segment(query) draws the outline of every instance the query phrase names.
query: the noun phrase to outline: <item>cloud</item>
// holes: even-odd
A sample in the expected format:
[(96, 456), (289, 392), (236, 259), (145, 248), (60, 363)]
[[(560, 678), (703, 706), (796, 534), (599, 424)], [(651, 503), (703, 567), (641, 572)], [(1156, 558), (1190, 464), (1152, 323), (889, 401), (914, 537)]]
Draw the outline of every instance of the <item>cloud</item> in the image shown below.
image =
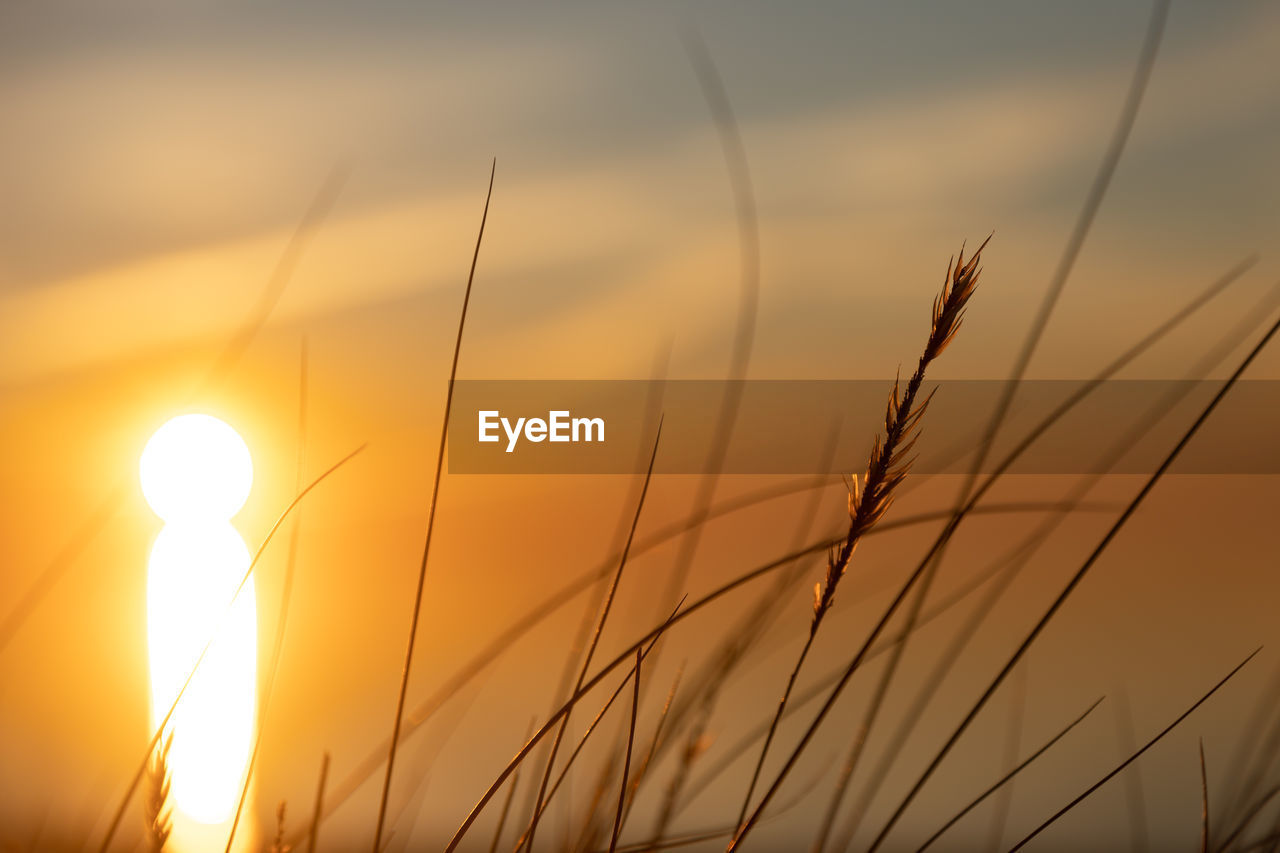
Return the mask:
[[(606, 46), (576, 37), (520, 39), (507, 31), (480, 43), (457, 43), (373, 29), (354, 32), (324, 52), (315, 38), (229, 40), (224, 34), (196, 47), (89, 50), (0, 83), (18, 125), (28, 130), (3, 142), (0, 174), (16, 193), (3, 218), (9, 238), (9, 291), (0, 300), (0, 380), (12, 381), (229, 333), (249, 310), (308, 197), (339, 150), (357, 154), (356, 176), (331, 222), (319, 233), (275, 319), (291, 323), (459, 284), (474, 233), (488, 152), (474, 150), (480, 138), (502, 151), (495, 208), (481, 272), (501, 294), (488, 321), (545, 370), (568, 362), (570, 349), (615, 344), (596, 366), (605, 371), (646, 363), (651, 341), (668, 334), (696, 347), (722, 332), (737, 282), (730, 202), (713, 130), (705, 117), (672, 119), (641, 140), (580, 139), (603, 98), (643, 98), (645, 92), (614, 90)], [(981, 84), (942, 79), (892, 96), (829, 94), (790, 110), (740, 111), (759, 194), (769, 301), (803, 286), (810, 298), (848, 299), (846, 249), (856, 239), (864, 277), (913, 275), (917, 249), (976, 221), (986, 227), (1023, 217), (1087, 178), (1108, 137), (1131, 71), (1131, 55), (1087, 67), (1003, 70)], [(1280, 103), (1265, 71), (1280, 48), (1280, 15), (1263, 8), (1202, 39), (1166, 45), (1126, 163), (1199, 137), (1246, 138)], [(1023, 254), (1050, 257), (1057, 252), (1056, 222), (1025, 224)], [(626, 347), (616, 339), (623, 328), (638, 330)], [(1149, 203), (1141, 215), (1159, 218), (1161, 209)]]

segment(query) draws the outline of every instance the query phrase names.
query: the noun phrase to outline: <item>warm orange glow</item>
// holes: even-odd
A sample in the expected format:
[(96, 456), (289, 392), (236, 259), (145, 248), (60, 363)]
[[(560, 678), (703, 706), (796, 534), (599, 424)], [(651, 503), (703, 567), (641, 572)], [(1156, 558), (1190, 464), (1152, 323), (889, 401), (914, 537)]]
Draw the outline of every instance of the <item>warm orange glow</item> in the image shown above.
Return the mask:
[(248, 451), (240, 437), (227, 424), (206, 415), (186, 415), (171, 420), (157, 431), (143, 452), (141, 464), (142, 487), (149, 504), (167, 523), (155, 541), (150, 555), (147, 604), (153, 726), (162, 721), (208, 642), (213, 641), (167, 727), (173, 738), (169, 759), (177, 845), (183, 823), (222, 824), (232, 816), (242, 787), (254, 731), (257, 636), (255, 591), (251, 578), (236, 597), (237, 588), (249, 566), (250, 556), (244, 541), (229, 521), (246, 499), (253, 475)]

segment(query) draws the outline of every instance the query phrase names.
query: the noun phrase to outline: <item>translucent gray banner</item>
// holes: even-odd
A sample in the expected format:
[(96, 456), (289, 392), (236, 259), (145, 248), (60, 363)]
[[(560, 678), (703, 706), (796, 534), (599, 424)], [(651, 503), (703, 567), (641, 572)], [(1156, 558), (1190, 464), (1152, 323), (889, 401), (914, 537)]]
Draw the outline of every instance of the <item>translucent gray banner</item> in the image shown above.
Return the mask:
[[(642, 474), (647, 464), (657, 412), (665, 417), (655, 473), (703, 474), (719, 409), (731, 382), (706, 380), (458, 380), (449, 427), (448, 470), (454, 474)], [(728, 474), (802, 474), (862, 472), (876, 431), (881, 431), (892, 380), (751, 380), (737, 383), (742, 405), (722, 470)], [(1099, 384), (1017, 459), (1010, 474), (1151, 473), (1221, 385), (1215, 381), (1115, 380)], [(1180, 457), (1172, 472), (1195, 474), (1280, 474), (1280, 381), (1240, 381)], [(926, 385), (936, 393), (921, 426), (915, 473), (964, 473), (1004, 385), (1002, 380), (950, 380)], [(1021, 382), (1011, 414), (984, 469), (991, 471), (1023, 437), (1088, 383), (1074, 380), (1037, 380)], [(823, 464), (834, 430), (837, 445), (830, 465)]]

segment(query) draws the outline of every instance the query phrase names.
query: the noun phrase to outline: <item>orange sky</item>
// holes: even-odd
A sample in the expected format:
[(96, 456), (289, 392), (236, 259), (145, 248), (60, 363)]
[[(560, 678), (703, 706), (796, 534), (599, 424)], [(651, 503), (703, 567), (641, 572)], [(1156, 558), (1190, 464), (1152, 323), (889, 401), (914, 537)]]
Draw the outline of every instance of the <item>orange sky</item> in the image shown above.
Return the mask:
[[(299, 347), (309, 340), (308, 475), (366, 441), (370, 447), (304, 505), (300, 573), (259, 785), (261, 820), (282, 797), (303, 821), (322, 749), (340, 777), (388, 732), (412, 598), (454, 328), (492, 156), (498, 173), (459, 372), (467, 378), (644, 378), (668, 344), (670, 376), (719, 378), (727, 370), (739, 276), (732, 201), (715, 132), (679, 38), (693, 24), (715, 58), (738, 117), (760, 211), (761, 292), (751, 378), (886, 378), (915, 360), (948, 256), (995, 230), (971, 313), (934, 377), (1004, 377), (1061, 251), (1124, 95), (1148, 6), (1090, 3), (1050, 10), (991, 2), (966, 11), (903, 3), (887, 9), (650, 6), (482, 10), (283, 5), (270, 12), (193, 3), (178, 10), (137, 1), (111, 13), (52, 3), (0, 12), (0, 96), (11, 131), (0, 142), (0, 448), (0, 614), (6, 614), (118, 485), (118, 507), (0, 657), (0, 773), (6, 834), (26, 839), (42, 821), (98, 833), (146, 743), (144, 559), (158, 527), (136, 488), (137, 455), (153, 429), (191, 403), (234, 424), (255, 454), (255, 490), (236, 524), (254, 546), (289, 499), (295, 475)], [(1124, 375), (1177, 378), (1274, 283), (1280, 90), (1274, 85), (1280, 14), (1262, 3), (1175, 7), (1150, 89), (1120, 170), (1030, 372), (1042, 377), (1086, 378), (1245, 255), (1259, 252), (1257, 268)], [(1007, 844), (1105, 770), (1118, 756), (1112, 699), (1127, 694), (1140, 738), (1158, 729), (1257, 644), (1274, 644), (1276, 478), (1176, 477), (1162, 484), (1028, 658), (1027, 748), (1105, 692), (1110, 698), (1068, 749), (1018, 784)], [(623, 477), (445, 477), (410, 700), (420, 700), (531, 603), (605, 558), (634, 483)], [(400, 839), (443, 840), (515, 748), (530, 716), (545, 713), (581, 603), (536, 630), (450, 705), (407, 753), (396, 796), (408, 800), (411, 768), (431, 766), (422, 812), (405, 816)], [(1234, 736), (1278, 659), (1272, 649), (1142, 764), (1154, 842), (1190, 844), (1199, 829), (1195, 737), (1204, 734), (1211, 780), (1224, 778)], [(1114, 516), (1093, 514), (1069, 521), (1021, 578), (949, 682), (903, 767), (917, 767)], [(708, 528), (688, 590), (695, 595), (789, 546), (801, 503), (793, 498), (733, 516)], [(1005, 687), (909, 815), (900, 843), (917, 841), (1001, 766), (1010, 694)], [(802, 639), (818, 560), (749, 671), (733, 684), (716, 733), (725, 744), (769, 712)], [(866, 546), (807, 673), (814, 678), (842, 659), (877, 612), (857, 592), (901, 576), (928, 541), (904, 532)], [(229, 338), (246, 322), (309, 202), (338, 164), (351, 171), (261, 332), (214, 386), (201, 385)], [(601, 651), (609, 656), (650, 625), (674, 550), (668, 547), (636, 559)], [(1113, 784), (1045, 840), (1066, 849), (1124, 831), (1123, 784)], [(653, 681), (654, 705), (685, 655), (694, 664), (750, 593), (680, 627)], [(1025, 517), (978, 520), (953, 549), (943, 588), (980, 570), (991, 549), (1033, 523)], [(687, 511), (694, 482), (674, 476), (656, 481), (641, 533)], [(864, 678), (797, 779), (841, 752), (871, 682)], [(285, 550), (273, 545), (260, 572), (263, 637), (272, 636)], [(366, 840), (373, 786), (334, 818), (330, 838)], [(935, 477), (898, 505), (895, 514), (947, 506), (959, 480)], [(683, 819), (690, 831), (733, 817), (737, 780)], [(907, 658), (906, 683), (918, 682), (955, 620), (940, 620)], [(825, 807), (829, 780), (810, 802), (761, 830), (777, 845)], [(1006, 501), (1063, 495), (1067, 479), (1019, 479), (1000, 488)], [(833, 483), (818, 528), (837, 529), (845, 497)], [(1095, 497), (1124, 502), (1141, 481), (1114, 477)], [(958, 828), (954, 843), (987, 838), (987, 812)], [(1280, 377), (1280, 354), (1269, 352), (1248, 375)], [(731, 478), (722, 497), (767, 484), (767, 478)], [(573, 794), (579, 811), (591, 774), (580, 774)], [(908, 701), (902, 689), (890, 696), (888, 720)]]

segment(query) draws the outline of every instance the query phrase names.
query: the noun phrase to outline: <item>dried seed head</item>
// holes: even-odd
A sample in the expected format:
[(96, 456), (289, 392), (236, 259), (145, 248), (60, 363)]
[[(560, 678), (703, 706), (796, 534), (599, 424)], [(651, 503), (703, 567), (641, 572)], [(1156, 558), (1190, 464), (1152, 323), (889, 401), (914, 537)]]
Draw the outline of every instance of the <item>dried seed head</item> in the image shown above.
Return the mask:
[(990, 235), (965, 263), (963, 246), (954, 264), (949, 266), (943, 288), (934, 303), (931, 335), (922, 360), (927, 361), (937, 357), (948, 345), (960, 327), (967, 303), (976, 289), (980, 272), (978, 265), (982, 251), (990, 240)]
[(282, 800), (279, 804), (276, 811), (276, 819), (277, 829), (275, 838), (270, 849), (271, 853), (290, 853), (292, 846), (285, 842), (285, 831), (286, 801)]
[(148, 769), (148, 779), (150, 786), (144, 808), (147, 825), (146, 830), (147, 842), (150, 853), (159, 853), (163, 850), (172, 831), (172, 810), (168, 806), (170, 787), (170, 772), (166, 761), (172, 744), (172, 732), (170, 732), (159, 746)]
[(847, 495), (850, 527), (838, 555), (829, 562), (826, 585), (815, 597), (814, 628), (830, 606), (836, 584), (845, 571), (858, 541), (892, 506), (896, 490), (905, 478), (914, 460), (912, 454), (918, 435), (919, 424), (932, 398), (932, 392), (922, 401), (917, 401), (928, 365), (944, 350), (959, 329), (967, 303), (977, 286), (981, 253), (991, 238), (989, 236), (966, 262), (963, 249), (949, 264), (942, 289), (934, 301), (930, 336), (916, 368), (905, 384), (896, 376), (886, 407), (883, 433), (874, 437), (866, 472), (860, 485), (855, 477)]

